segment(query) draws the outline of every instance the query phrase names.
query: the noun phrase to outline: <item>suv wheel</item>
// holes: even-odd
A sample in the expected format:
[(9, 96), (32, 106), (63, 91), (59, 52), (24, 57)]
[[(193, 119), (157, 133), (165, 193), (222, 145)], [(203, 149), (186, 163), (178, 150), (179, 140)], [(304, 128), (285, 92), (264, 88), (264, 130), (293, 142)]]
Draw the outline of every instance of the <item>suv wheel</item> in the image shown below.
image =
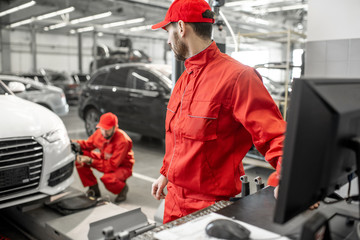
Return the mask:
[(96, 131), (96, 126), (98, 123), (100, 119), (100, 114), (96, 109), (92, 108), (93, 109), (89, 109), (85, 114), (85, 125), (86, 131), (89, 137), (91, 135)]

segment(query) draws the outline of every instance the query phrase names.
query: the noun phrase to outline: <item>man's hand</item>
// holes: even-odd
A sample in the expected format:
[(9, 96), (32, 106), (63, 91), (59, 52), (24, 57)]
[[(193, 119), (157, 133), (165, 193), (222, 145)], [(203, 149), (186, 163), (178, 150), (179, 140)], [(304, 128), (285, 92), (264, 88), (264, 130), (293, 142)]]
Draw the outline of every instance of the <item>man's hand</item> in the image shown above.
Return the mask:
[(78, 154), (82, 154), (82, 151), (79, 143), (73, 140), (69, 141), (71, 142), (71, 148), (73, 152)]
[(318, 208), (320, 204), (320, 202), (318, 202), (309, 207), (309, 210), (313, 210)]
[(276, 186), (274, 190), (274, 196), (276, 200), (278, 197), (278, 190), (279, 186)]
[(168, 182), (167, 178), (165, 176), (161, 175), (160, 175), (158, 179), (152, 184), (152, 191), (151, 193), (155, 199), (159, 200), (161, 199), (165, 199), (165, 196), (164, 189)]
[(76, 161), (81, 165), (87, 164), (91, 164), (92, 162), (92, 158), (91, 158), (87, 156), (81, 155), (77, 155)]

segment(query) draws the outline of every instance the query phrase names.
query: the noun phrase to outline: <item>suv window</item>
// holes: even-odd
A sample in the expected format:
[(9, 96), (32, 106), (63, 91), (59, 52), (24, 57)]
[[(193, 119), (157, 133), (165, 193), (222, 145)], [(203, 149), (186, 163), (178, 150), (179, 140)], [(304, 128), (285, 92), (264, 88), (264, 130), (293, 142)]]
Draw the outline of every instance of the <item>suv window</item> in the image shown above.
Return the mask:
[(105, 85), (119, 87), (126, 87), (126, 82), (130, 67), (121, 67), (115, 66), (115, 67), (110, 69), (110, 72), (107, 80)]
[(99, 72), (94, 76), (92, 81), (91, 82), (92, 85), (104, 85), (106, 78), (106, 77), (108, 73), (107, 71), (102, 71), (100, 72)]
[(58, 83), (70, 84), (74, 84), (74, 80), (68, 75), (64, 73), (51, 73), (50, 75), (49, 73), (51, 81)]
[(136, 69), (130, 73), (129, 78), (130, 81), (128, 85), (135, 89), (144, 90), (148, 90), (149, 83), (154, 82), (156, 82), (157, 77), (153, 74), (150, 72), (146, 71), (142, 69)]
[(0, 84), (0, 95), (4, 95), (8, 93), (5, 89), (1, 83)]

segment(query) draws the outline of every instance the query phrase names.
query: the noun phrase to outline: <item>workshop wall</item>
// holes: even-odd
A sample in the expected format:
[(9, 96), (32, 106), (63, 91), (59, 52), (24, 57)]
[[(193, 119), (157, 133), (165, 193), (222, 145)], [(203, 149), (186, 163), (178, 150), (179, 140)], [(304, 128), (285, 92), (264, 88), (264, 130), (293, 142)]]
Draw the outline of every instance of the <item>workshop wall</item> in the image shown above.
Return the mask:
[[(70, 73), (75, 73), (79, 72), (78, 59), (78, 36), (70, 34), (66, 35), (53, 33), (36, 33), (37, 70), (42, 68), (60, 71), (64, 71)], [(30, 32), (26, 31), (10, 31), (10, 41), (8, 42), (10, 49), (11, 72), (16, 73), (27, 73), (32, 72), (33, 66), (31, 43), (32, 40)], [(154, 63), (164, 63), (166, 54), (164, 44), (165, 40), (140, 38), (141, 37), (132, 37), (133, 47), (142, 50), (150, 56)], [(89, 73), (89, 67), (93, 57), (92, 53), (93, 51), (93, 33), (84, 33), (82, 37), (82, 68), (84, 73)], [(115, 39), (114, 35), (104, 34), (102, 36), (98, 36), (97, 39), (98, 44), (105, 44), (111, 48), (115, 48)]]
[[(306, 45), (305, 56), (305, 75), (311, 77), (342, 77), (351, 78), (360, 77), (360, 29), (358, 25), (360, 21), (360, 2), (357, 0), (347, 0), (346, 3), (338, 1), (317, 0), (319, 1), (309, 1), (308, 28), (308, 41)], [(326, 11), (323, 10), (326, 5)]]

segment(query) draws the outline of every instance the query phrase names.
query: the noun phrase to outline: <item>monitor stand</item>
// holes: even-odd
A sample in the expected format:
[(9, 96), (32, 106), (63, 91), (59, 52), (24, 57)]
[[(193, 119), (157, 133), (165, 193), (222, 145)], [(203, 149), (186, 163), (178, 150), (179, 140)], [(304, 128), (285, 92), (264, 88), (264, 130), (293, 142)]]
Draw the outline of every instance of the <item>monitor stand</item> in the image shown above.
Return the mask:
[(311, 217), (303, 226), (300, 237), (300, 240), (360, 240), (360, 221), (351, 217), (338, 214), (334, 214), (331, 218), (327, 218), (323, 213), (317, 213)]
[[(350, 201), (353, 200), (359, 202), (360, 186), (360, 137), (358, 136), (353, 138), (348, 141), (347, 147), (351, 149), (355, 152), (356, 158), (356, 171), (355, 171), (358, 178), (358, 195), (354, 197), (356, 199), (350, 199)], [(360, 203), (359, 205), (359, 212), (360, 210)], [(360, 217), (359, 215), (358, 218)]]
[[(358, 206), (358, 210), (359, 212), (356, 216), (348, 214), (341, 213), (341, 210), (335, 213), (329, 217), (321, 213), (317, 213), (305, 222), (302, 228), (301, 233), (300, 239), (303, 240), (360, 240), (360, 212), (359, 195), (350, 198), (348, 204), (352, 201), (356, 201)], [(358, 194), (360, 191), (360, 137), (355, 137), (346, 142), (346, 146), (354, 151), (356, 155), (356, 171), (358, 181), (358, 185), (359, 189)]]

